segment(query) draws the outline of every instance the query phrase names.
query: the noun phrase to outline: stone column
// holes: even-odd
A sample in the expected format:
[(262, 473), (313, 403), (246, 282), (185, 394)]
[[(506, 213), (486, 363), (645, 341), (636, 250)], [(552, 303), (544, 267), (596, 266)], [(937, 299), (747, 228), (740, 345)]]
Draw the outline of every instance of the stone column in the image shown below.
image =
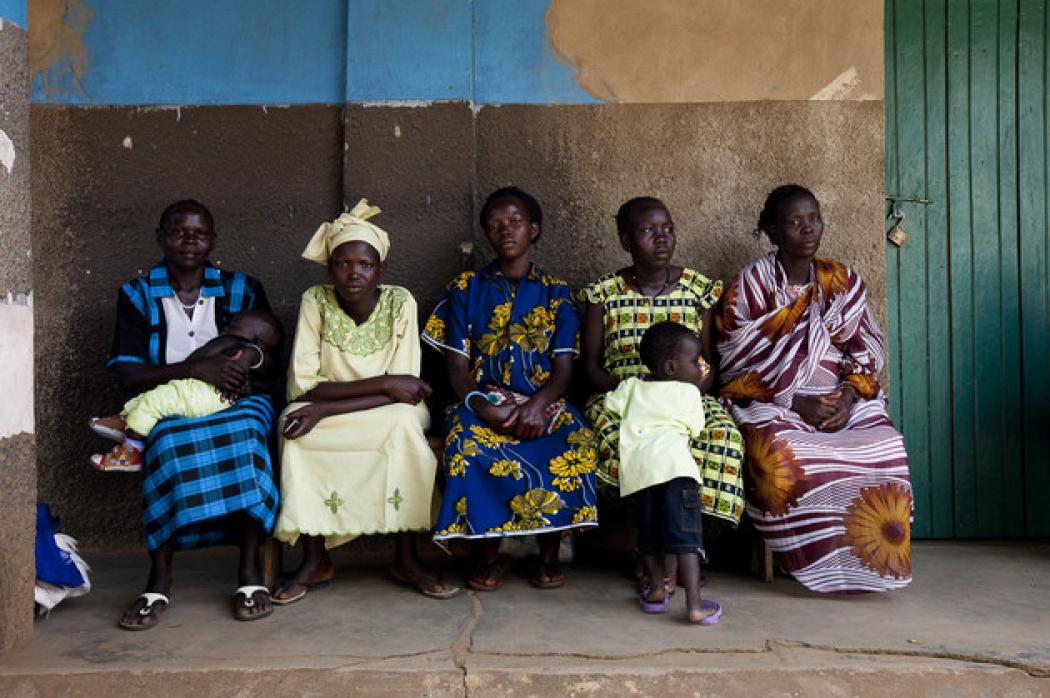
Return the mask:
[(0, 652), (27, 638), (32, 629), (36, 479), (33, 380), (33, 325), (31, 277), (29, 132), (27, 41), (24, 0), (0, 2)]

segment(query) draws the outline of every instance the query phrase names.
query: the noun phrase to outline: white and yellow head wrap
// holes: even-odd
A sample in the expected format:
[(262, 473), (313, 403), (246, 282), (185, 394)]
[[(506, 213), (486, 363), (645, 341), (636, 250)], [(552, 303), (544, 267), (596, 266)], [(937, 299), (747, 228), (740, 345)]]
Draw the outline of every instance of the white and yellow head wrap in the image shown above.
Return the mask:
[(351, 211), (343, 214), (333, 221), (324, 223), (316, 231), (302, 254), (305, 259), (326, 265), (333, 251), (345, 242), (362, 241), (367, 243), (377, 250), (380, 260), (385, 262), (390, 246), (388, 234), (382, 229), (367, 220), (380, 213), (380, 208), (369, 205), (366, 199), (361, 199)]

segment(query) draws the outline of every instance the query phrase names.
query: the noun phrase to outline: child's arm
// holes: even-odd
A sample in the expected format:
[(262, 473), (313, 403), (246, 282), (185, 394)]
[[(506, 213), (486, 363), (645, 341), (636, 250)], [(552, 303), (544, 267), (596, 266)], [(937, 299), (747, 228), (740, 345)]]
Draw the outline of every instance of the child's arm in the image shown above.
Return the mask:
[(245, 342), (241, 338), (231, 335), (219, 335), (197, 349), (189, 355), (188, 359), (194, 359), (222, 355), (232, 358)]
[(696, 438), (700, 436), (705, 427), (705, 417), (702, 392), (690, 390), (690, 394), (688, 400), (681, 403), (686, 407), (683, 411), (683, 417), (686, 421), (688, 430), (691, 437)]

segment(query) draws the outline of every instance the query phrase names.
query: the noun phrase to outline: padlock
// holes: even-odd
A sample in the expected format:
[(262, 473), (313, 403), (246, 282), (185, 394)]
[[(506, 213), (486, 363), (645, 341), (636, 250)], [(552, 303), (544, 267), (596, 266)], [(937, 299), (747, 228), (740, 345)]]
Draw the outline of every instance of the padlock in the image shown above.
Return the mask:
[(900, 225), (900, 223), (895, 223), (887, 233), (887, 239), (892, 243), (898, 247), (902, 247), (908, 238), (908, 234), (903, 229)]

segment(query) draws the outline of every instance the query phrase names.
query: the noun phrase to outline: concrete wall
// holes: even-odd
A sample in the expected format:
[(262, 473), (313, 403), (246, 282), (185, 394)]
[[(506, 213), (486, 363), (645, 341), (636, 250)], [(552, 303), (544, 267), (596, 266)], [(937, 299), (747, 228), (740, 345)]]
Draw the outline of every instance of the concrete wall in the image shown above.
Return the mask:
[(880, 317), (884, 317), (882, 43), (880, 0), (617, 1), (585, 0), (315, 0), (293, 10), (278, 0), (218, 3), (199, 0), (134, 5), (114, 0), (32, 0), (29, 9), (32, 79), (33, 237), (38, 309), (38, 384), (41, 494), (86, 544), (123, 545), (140, 542), (138, 477), (93, 475), (82, 462), (99, 443), (80, 426), (88, 415), (119, 406), (103, 367), (117, 285), (157, 259), (151, 232), (162, 207), (173, 199), (196, 195), (214, 208), (218, 221), (218, 259), (261, 278), (286, 323), (293, 323), (299, 293), (323, 273), (297, 256), (316, 225), (364, 195), (385, 209), (381, 221), (394, 238), (388, 280), (409, 286), (426, 309), (453, 272), (489, 256), (475, 221), (479, 203), (493, 187), (515, 182), (539, 196), (548, 222), (537, 255), (550, 270), (580, 284), (627, 261), (615, 240), (613, 215), (623, 199), (645, 193), (666, 199), (681, 232), (678, 260), (724, 279), (769, 247), (750, 234), (767, 190), (788, 180), (807, 184), (822, 198), (828, 223), (825, 252), (858, 267), (867, 280)]
[(33, 308), (30, 245), (30, 179), (28, 77), (24, 3), (0, 2), (0, 354), (4, 367), (0, 375), (0, 503), (0, 635), (0, 652), (8, 648), (31, 632), (34, 570), (34, 505), (36, 494), (36, 463), (33, 410)]

